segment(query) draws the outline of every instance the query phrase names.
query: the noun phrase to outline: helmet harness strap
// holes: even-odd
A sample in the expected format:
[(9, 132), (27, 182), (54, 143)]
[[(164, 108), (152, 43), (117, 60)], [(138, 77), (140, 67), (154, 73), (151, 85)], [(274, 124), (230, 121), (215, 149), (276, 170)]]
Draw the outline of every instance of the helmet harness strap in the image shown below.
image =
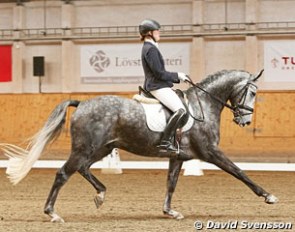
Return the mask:
[(154, 37), (153, 35), (153, 31), (150, 31), (147, 35), (151, 37), (156, 44), (157, 42)]

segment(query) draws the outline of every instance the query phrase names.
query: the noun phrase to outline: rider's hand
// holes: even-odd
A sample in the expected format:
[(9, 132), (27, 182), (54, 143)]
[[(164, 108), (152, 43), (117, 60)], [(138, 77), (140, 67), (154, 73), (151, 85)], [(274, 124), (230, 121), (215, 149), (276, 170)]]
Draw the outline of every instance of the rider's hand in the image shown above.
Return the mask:
[(184, 82), (189, 81), (189, 80), (188, 76), (184, 73), (180, 72), (178, 72), (178, 76), (179, 80), (183, 81)]

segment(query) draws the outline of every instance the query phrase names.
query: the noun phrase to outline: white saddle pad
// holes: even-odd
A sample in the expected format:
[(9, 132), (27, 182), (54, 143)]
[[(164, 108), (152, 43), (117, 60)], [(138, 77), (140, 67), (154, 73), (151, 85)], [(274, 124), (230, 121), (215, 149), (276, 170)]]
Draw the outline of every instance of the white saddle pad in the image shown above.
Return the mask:
[[(141, 102), (142, 105), (145, 111), (146, 116), (147, 124), (150, 130), (157, 132), (163, 132), (166, 126), (166, 119), (163, 106), (160, 104), (151, 104), (143, 103)], [(182, 129), (183, 133), (185, 131), (187, 131), (192, 127), (194, 123), (194, 120), (190, 115), (188, 121), (186, 124)], [(193, 112), (191, 108), (190, 106), (190, 112)]]

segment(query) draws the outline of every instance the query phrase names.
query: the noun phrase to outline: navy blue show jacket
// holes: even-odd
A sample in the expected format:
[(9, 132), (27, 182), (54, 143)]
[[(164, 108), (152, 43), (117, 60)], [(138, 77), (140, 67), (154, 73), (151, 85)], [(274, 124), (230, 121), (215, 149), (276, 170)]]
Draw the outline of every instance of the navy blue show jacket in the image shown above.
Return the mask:
[(178, 73), (176, 72), (169, 72), (165, 70), (165, 66), (163, 58), (160, 52), (156, 46), (151, 43), (147, 42), (143, 43), (141, 58), (142, 58), (142, 65), (144, 70), (145, 78), (144, 85), (144, 89), (148, 91), (156, 90), (162, 88), (169, 87), (173, 87), (173, 83), (179, 83), (180, 81), (178, 77)]

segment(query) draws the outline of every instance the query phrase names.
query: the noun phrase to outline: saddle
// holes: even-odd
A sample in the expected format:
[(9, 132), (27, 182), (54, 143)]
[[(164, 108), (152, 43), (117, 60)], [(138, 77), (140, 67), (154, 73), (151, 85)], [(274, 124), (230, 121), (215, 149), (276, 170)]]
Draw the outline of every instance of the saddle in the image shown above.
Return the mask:
[[(139, 95), (138, 93), (140, 99), (135, 99), (137, 100), (141, 100), (148, 103), (153, 104), (160, 104), (162, 103), (158, 100), (150, 93), (140, 86), (139, 87)], [(188, 108), (188, 106), (186, 100), (185, 102), (185, 97), (184, 92), (179, 89), (175, 89), (177, 90), (174, 90), (181, 100), (184, 105), (187, 110)], [(166, 108), (164, 105), (162, 106)]]
[[(139, 102), (143, 107), (145, 112), (147, 125), (150, 130), (156, 132), (163, 132), (166, 126), (168, 120), (172, 113), (169, 109), (162, 104), (148, 92), (145, 90), (140, 86), (139, 87), (139, 93), (133, 96), (133, 99)], [(181, 130), (183, 132), (188, 131), (192, 126), (194, 122), (193, 118), (189, 115), (187, 122)], [(176, 90), (176, 92), (182, 101), (188, 111), (190, 107), (188, 107), (185, 97), (184, 93), (180, 90)]]

